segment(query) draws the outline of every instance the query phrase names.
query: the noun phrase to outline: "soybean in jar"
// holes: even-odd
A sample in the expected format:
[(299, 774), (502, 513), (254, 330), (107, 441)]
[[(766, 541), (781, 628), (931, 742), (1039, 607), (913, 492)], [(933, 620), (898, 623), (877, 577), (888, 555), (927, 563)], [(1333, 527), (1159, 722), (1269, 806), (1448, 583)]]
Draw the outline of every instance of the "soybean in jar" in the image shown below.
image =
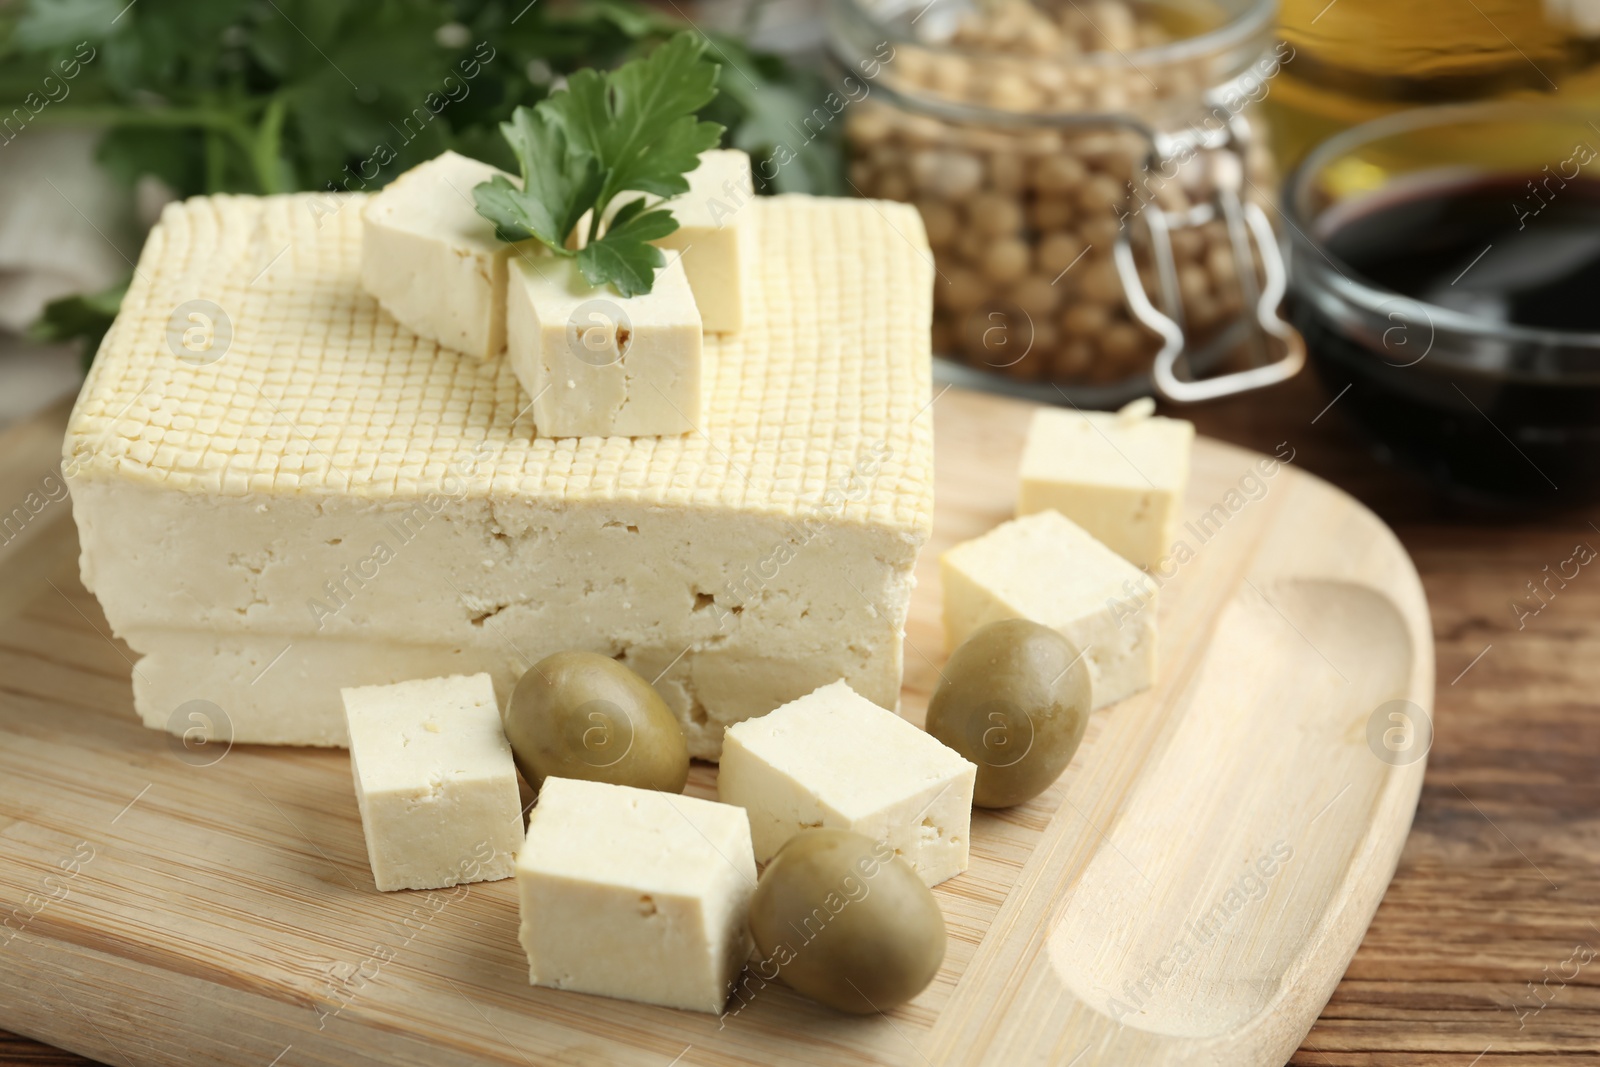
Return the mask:
[(1152, 3), (1002, 0), (973, 7), (878, 4), (875, 0), (833, 0), (830, 31), (839, 60), (854, 67), (859, 56), (891, 54), (866, 96), (845, 112), (849, 185), (860, 196), (911, 202), (919, 208), (936, 261), (933, 351), (988, 376), (1038, 384), (1051, 400), (1056, 385), (1096, 388), (1105, 402), (1147, 391), (1160, 338), (1131, 313), (1112, 250), (1127, 229), (1143, 287), (1154, 302), (1162, 281), (1138, 216), (1158, 210), (1170, 229), (1174, 285), (1187, 349), (1220, 351), (1245, 334), (1257, 263), (1246, 264), (1252, 284), (1241, 284), (1239, 246), (1214, 204), (1219, 180), (1238, 185), (1241, 199), (1266, 204), (1274, 181), (1270, 157), (1251, 131), (1249, 115), (1280, 66), (1271, 39), (1273, 4), (1246, 0)]

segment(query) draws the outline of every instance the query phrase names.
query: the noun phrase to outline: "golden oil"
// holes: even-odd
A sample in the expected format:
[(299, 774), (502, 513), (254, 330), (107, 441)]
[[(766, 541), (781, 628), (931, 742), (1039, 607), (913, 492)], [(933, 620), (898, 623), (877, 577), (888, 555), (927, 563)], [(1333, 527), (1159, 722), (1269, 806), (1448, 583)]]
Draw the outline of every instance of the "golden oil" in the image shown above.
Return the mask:
[(1273, 83), (1266, 104), (1276, 152), (1285, 169), (1300, 159), (1311, 147), (1337, 131), (1402, 108), (1496, 98), (1546, 98), (1573, 108), (1600, 105), (1600, 0), (1282, 0), (1279, 33), (1295, 52)]

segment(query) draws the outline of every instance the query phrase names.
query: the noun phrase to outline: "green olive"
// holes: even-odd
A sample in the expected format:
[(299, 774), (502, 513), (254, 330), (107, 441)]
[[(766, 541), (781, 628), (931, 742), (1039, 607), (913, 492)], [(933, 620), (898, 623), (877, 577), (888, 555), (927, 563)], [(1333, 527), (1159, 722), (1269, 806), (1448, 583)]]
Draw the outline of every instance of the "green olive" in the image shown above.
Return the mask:
[(993, 622), (972, 633), (951, 656), (928, 707), (926, 731), (977, 765), (974, 805), (989, 808), (1009, 807), (1031, 799), (1047, 789), (1068, 766), (1083, 737), (1091, 708), (1091, 680), (1087, 663), (1068, 639), (1053, 629), (1022, 618)]
[(846, 1012), (861, 1014), (887, 1010), (916, 996), (936, 975), (945, 954), (946, 932), (938, 904), (919, 876), (885, 844), (851, 831), (810, 828), (787, 841), (763, 871), (750, 903), (749, 926), (761, 958), (753, 967), (764, 980), (775, 976), (803, 995)]
[(515, 687), (504, 718), (504, 726), (518, 769), (535, 788), (547, 777), (571, 778), (681, 793), (688, 777), (689, 757), (681, 724), (653, 688), (634, 672), (610, 657), (571, 649), (551, 655), (526, 672)]

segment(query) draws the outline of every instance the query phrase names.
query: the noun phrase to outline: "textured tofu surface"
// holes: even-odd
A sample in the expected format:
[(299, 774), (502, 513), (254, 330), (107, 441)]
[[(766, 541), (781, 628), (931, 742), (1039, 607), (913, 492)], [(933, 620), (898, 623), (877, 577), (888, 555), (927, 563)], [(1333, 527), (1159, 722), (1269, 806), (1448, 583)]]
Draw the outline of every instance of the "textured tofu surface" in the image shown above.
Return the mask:
[(965, 870), (969, 859), (969, 830), (976, 766), (907, 720), (861, 697), (840, 680), (762, 716), (733, 725), (727, 732), (718, 779), (719, 799), (748, 810), (757, 860), (767, 862), (789, 839), (807, 828), (819, 826), (852, 830), (888, 843), (931, 886)]
[(947, 647), (952, 650), (983, 624), (1009, 618), (1026, 618), (1062, 632), (1080, 652), (1090, 669), (1094, 708), (1114, 703), (1153, 684), (1156, 668), (1156, 586), (1151, 578), (1056, 511), (1043, 511), (1005, 523), (980, 537), (955, 546), (940, 557)]
[[(627, 498), (801, 517), (829, 488), (842, 483), (865, 445), (884, 440), (893, 453), (866, 493), (845, 503), (841, 517), (926, 537), (932, 522), (932, 418), (916, 417), (930, 398), (929, 327), (932, 269), (919, 217), (909, 205), (789, 196), (760, 202), (765, 305), (759, 322), (737, 336), (706, 339), (705, 413), (698, 432), (667, 439), (536, 438), (524, 394), (507, 362), (454, 359), (383, 315), (359, 283), (362, 195), (273, 197), (213, 196), (169, 205), (147, 243), (121, 313), (103, 343), (69, 424), (64, 455), (78, 480), (114, 477), (184, 491), (407, 499), (453, 490), (452, 469), (471, 469), (461, 492), (474, 497), (505, 495), (571, 504)], [(220, 358), (202, 365), (177, 359), (167, 345), (169, 321), (180, 304), (210, 299), (230, 318), (232, 340)]]
[(757, 880), (749, 827), (744, 809), (700, 799), (609, 784), (551, 778), (543, 783), (516, 866), (521, 921), (518, 936), (529, 958), (531, 981), (535, 984), (706, 1012), (720, 1012), (752, 948), (746, 924), (749, 899)]
[[(913, 563), (931, 528), (932, 488), (929, 341), (932, 269), (914, 207), (789, 196), (759, 202), (763, 312), (740, 334), (704, 339), (704, 411), (695, 431), (669, 438), (537, 437), (527, 397), (507, 360), (476, 361), (427, 342), (386, 315), (359, 284), (362, 196), (207, 197), (169, 206), (149, 239), (133, 284), (82, 391), (64, 445), (86, 586), (98, 596), (114, 631), (152, 661), (134, 692), (144, 722), (163, 727), (186, 699), (208, 699), (225, 709), (234, 742), (341, 744), (345, 736), (338, 687), (482, 670), (504, 687), (545, 654), (575, 647), (615, 656), (651, 680), (684, 723), (694, 755), (716, 758), (724, 724), (767, 711), (840, 677), (883, 707), (896, 704)], [(213, 322), (212, 343), (198, 355), (182, 343), (198, 305)]]

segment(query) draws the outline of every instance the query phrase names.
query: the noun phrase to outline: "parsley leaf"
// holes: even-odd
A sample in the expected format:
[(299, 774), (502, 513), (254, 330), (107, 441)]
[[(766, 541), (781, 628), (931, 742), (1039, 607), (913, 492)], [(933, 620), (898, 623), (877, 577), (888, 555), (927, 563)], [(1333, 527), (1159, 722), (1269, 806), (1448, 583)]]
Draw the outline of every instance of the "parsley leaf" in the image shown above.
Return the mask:
[(28, 328), (27, 335), (30, 339), (47, 343), (78, 339), (82, 341), (82, 362), (85, 369), (91, 363), (104, 335), (111, 327), (132, 276), (112, 287), (99, 293), (73, 295), (52, 301), (46, 305), (39, 319)]
[(523, 185), (519, 190), (502, 175), (473, 189), (479, 213), (494, 223), (501, 240), (518, 241), (533, 236), (555, 252), (564, 253), (566, 240), (601, 188), (601, 173), (596, 159), (570, 147), (565, 133), (544, 108), (517, 108), (511, 121), (501, 124), (502, 133), (520, 161)]
[[(649, 242), (671, 234), (678, 226), (670, 211), (648, 207), (638, 196), (608, 218), (608, 207), (621, 192), (634, 191), (666, 198), (688, 191), (687, 173), (698, 167), (700, 154), (720, 142), (723, 126), (698, 120), (694, 113), (716, 97), (719, 67), (703, 58), (707, 41), (685, 32), (675, 35), (650, 54), (607, 74), (589, 68), (572, 74), (566, 86), (530, 108), (519, 107), (501, 132), (521, 164), (522, 188), (501, 176), (473, 190), (479, 213), (491, 221), (504, 241), (535, 237), (556, 255), (574, 257), (591, 285), (612, 284), (624, 297), (649, 293), (665, 258)], [(575, 252), (568, 248), (573, 231), (587, 212), (590, 222), (584, 248)]]
[(665, 262), (662, 252), (648, 242), (667, 236), (678, 228), (678, 223), (669, 211), (662, 209), (645, 210), (646, 200), (639, 198), (626, 203), (613, 217), (603, 236), (589, 242), (577, 255), (577, 263), (589, 282), (597, 287), (610, 281), (625, 298), (652, 291), (655, 273)]
[(684, 174), (696, 168), (699, 155), (719, 142), (723, 129), (717, 123), (696, 121), (695, 112), (716, 97), (719, 67), (702, 59), (707, 42), (686, 31), (675, 35), (645, 58), (631, 62), (606, 76), (591, 69), (576, 72), (569, 80), (567, 92), (553, 95), (547, 103), (556, 118), (566, 127), (570, 140), (598, 158), (607, 175), (598, 200), (601, 210), (621, 191), (636, 190), (668, 198), (689, 190)]

